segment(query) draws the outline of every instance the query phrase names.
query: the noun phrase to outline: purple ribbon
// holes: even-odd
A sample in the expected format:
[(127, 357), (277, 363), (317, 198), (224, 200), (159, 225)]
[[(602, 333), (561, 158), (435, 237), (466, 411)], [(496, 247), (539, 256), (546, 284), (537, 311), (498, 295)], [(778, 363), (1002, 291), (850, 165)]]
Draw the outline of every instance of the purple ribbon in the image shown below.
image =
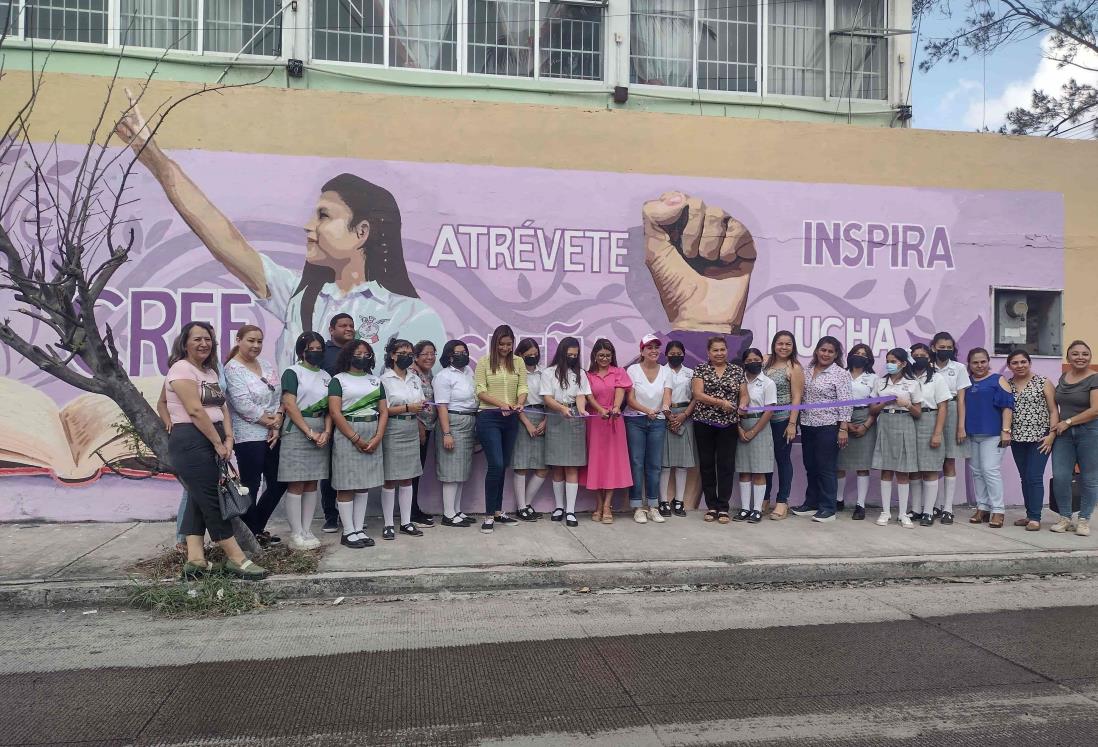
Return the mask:
[(797, 405), (787, 405), (755, 406), (746, 408), (744, 412), (751, 413), (774, 412), (783, 411), (827, 409), (833, 409), (843, 407), (856, 407), (865, 406), (896, 400), (895, 396), (876, 397), (828, 402), (804, 403)]

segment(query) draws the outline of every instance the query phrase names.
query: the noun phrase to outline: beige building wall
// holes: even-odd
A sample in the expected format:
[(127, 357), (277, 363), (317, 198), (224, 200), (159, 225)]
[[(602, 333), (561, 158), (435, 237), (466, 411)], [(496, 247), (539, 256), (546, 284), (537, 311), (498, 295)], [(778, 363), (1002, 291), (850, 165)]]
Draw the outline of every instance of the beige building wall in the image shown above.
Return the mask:
[[(287, 154), (705, 176), (748, 179), (967, 189), (1043, 190), (1064, 194), (1066, 341), (1080, 336), (1098, 344), (1098, 142), (916, 130), (883, 129), (817, 124), (615, 111), (269, 88), (243, 88), (198, 96), (177, 107), (157, 138), (163, 147)], [(35, 138), (45, 140), (57, 133), (64, 142), (84, 142), (109, 84), (108, 79), (59, 74), (48, 76), (33, 117)], [(152, 85), (141, 108), (146, 111), (199, 90), (196, 85), (166, 82)], [(16, 102), (11, 91), (29, 85), (29, 76), (16, 72), (1, 87), (0, 112), (7, 121)], [(125, 97), (117, 90), (112, 112), (122, 111)]]

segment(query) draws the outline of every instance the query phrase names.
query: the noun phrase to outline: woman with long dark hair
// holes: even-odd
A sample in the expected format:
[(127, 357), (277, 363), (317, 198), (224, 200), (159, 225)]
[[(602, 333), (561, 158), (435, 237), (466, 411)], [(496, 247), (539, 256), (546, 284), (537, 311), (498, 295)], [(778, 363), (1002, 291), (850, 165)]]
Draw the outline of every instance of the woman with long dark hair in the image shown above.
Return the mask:
[(512, 484), (516, 508), (516, 516), (522, 521), (535, 521), (542, 515), (532, 507), (533, 500), (548, 474), (548, 467), (545, 460), (545, 450), (547, 421), (544, 403), (541, 394), (542, 378), (546, 370), (538, 365), (541, 360), (541, 349), (533, 338), (522, 338), (515, 351), (525, 364), (528, 391), (526, 405), (518, 415), (520, 424), (512, 457)]
[(1005, 449), (1011, 443), (1013, 396), (1004, 376), (991, 372), (989, 355), (986, 349), (977, 347), (967, 351), (968, 370), (972, 383), (966, 394), (966, 411), (965, 428), (969, 441), (969, 450), (977, 501), (977, 509), (969, 521), (976, 524), (986, 522), (992, 528), (1002, 528), (1005, 518), (1005, 507), (1001, 465)]
[[(570, 527), (578, 526), (575, 510), (579, 484), (579, 469), (587, 464), (586, 435), (586, 409), (591, 390), (587, 376), (580, 363), (580, 345), (575, 337), (565, 337), (559, 343), (551, 363), (541, 380), (541, 395), (547, 411), (548, 423), (546, 431), (545, 460), (551, 471), (556, 507), (550, 516), (553, 521), (563, 521)], [(612, 513), (609, 522), (604, 514), (603, 523), (612, 523)]]
[[(870, 473), (877, 436), (877, 414), (871, 413), (869, 405), (853, 406), (851, 420), (848, 427), (849, 439), (846, 447), (841, 450), (838, 457), (837, 510), (843, 510), (847, 478), (850, 471), (856, 472), (856, 503), (851, 519), (864, 520), (866, 503), (870, 481)], [(847, 357), (847, 370), (851, 377), (852, 399), (866, 399), (872, 396), (877, 379), (874, 369), (873, 352), (867, 344), (860, 343), (852, 346)]]
[[(600, 517), (608, 512), (612, 514), (613, 493), (616, 489), (630, 487), (632, 482), (625, 426), (622, 417), (622, 408), (626, 394), (632, 389), (632, 383), (627, 373), (617, 365), (616, 352), (612, 342), (600, 337), (593, 345), (587, 375), (592, 394), (588, 399), (588, 409), (599, 415), (599, 419), (592, 419), (587, 428), (587, 464), (580, 477), (586, 488), (596, 492), (595, 513)], [(634, 520), (640, 523), (647, 523), (648, 514), (638, 503), (634, 511)], [(654, 521), (664, 521), (657, 511), (653, 511)]]
[[(769, 355), (764, 366), (764, 374), (775, 383), (778, 406), (800, 405), (804, 388), (804, 369), (799, 361), (796, 341), (792, 332), (781, 330), (773, 336)], [(774, 520), (782, 520), (788, 516), (788, 502), (793, 478), (792, 445), (797, 436), (798, 410), (780, 410), (774, 412), (769, 423), (774, 447), (778, 486), (770, 517)], [(770, 506), (774, 474), (767, 475), (764, 506)]]
[(383, 530), (382, 539), (395, 540), (394, 509), (398, 501), (401, 522), (399, 530), (402, 534), (418, 537), (424, 533), (412, 522), (412, 479), (422, 474), (422, 464), (419, 458), (420, 437), (418, 416), (425, 402), (419, 377), (411, 371), (414, 360), (412, 343), (405, 339), (391, 338), (385, 348), (385, 371), (380, 377), (388, 407), (388, 420), (383, 440), (384, 472), (385, 480), (382, 492)]
[(475, 378), (470, 366), (470, 357), (467, 344), (460, 340), (450, 340), (444, 345), (440, 359), (442, 369), (433, 381), (438, 414), (436, 442), (436, 475), (442, 489), (443, 511), (442, 525), (452, 527), (468, 527), (475, 521), (461, 511), (461, 494), (470, 472), (474, 447), (476, 442), (476, 421), (478, 413)]
[(897, 483), (898, 511), (897, 518), (903, 528), (913, 528), (914, 524), (908, 513), (910, 474), (918, 472), (917, 435), (915, 419), (921, 418), (923, 391), (912, 369), (908, 351), (902, 348), (894, 348), (886, 354), (885, 374), (878, 378), (873, 397), (894, 397), (891, 401), (871, 405), (871, 411), (878, 416), (878, 431), (872, 464), (873, 469), (880, 470), (882, 511), (876, 522), (880, 526), (886, 526), (891, 519), (890, 510), (893, 478)]

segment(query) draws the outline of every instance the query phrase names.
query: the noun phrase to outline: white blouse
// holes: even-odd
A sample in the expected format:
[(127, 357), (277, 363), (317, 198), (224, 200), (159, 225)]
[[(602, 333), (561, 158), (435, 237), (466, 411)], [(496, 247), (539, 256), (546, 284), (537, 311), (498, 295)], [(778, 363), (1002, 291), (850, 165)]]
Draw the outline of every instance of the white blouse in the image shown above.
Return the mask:
[(692, 381), (694, 372), (692, 368), (687, 367), (683, 364), (677, 372), (670, 368), (670, 366), (665, 366), (669, 376), (669, 384), (672, 390), (672, 404), (688, 402), (692, 401)]
[(873, 396), (874, 387), (878, 378), (875, 374), (868, 372), (864, 372), (856, 377), (852, 377), (852, 398), (857, 399), (865, 399)]
[(586, 372), (581, 370), (578, 377), (573, 371), (569, 370), (566, 377), (567, 386), (561, 387), (554, 370), (546, 369), (542, 377), (540, 393), (541, 397), (550, 396), (559, 404), (568, 407), (573, 405), (579, 395), (591, 396), (590, 384)]
[(464, 370), (460, 371), (452, 367), (444, 369), (434, 376), (433, 386), (435, 402), (440, 405), (446, 405), (450, 411), (476, 412), (479, 406), (479, 402), (476, 395), (476, 388), (473, 370), (467, 365)]
[(945, 376), (940, 375), (940, 373), (936, 372), (928, 385), (925, 375), (919, 375), (918, 380), (921, 386), (922, 391), (921, 404), (924, 408), (936, 409), (941, 403), (950, 400), (952, 396)]
[[(658, 412), (658, 418), (664, 418), (662, 411), (665, 390), (671, 388), (667, 367), (659, 366), (654, 381), (649, 381), (640, 363), (634, 363), (627, 368), (627, 373), (633, 383), (633, 390), (634, 396), (638, 403), (643, 406)], [(634, 414), (641, 414), (632, 408), (627, 408), (627, 412)]]
[[(922, 387), (918, 381), (902, 377), (894, 384), (887, 375), (877, 378), (872, 396), (897, 396), (901, 394), (906, 394), (912, 403), (919, 403), (922, 399)], [(883, 404), (885, 410), (896, 409), (903, 409), (903, 406), (895, 402), (887, 402)]]
[(418, 375), (411, 371), (406, 371), (405, 377), (401, 379), (392, 368), (387, 368), (380, 378), (384, 392), (384, 396), (390, 408), (416, 402), (424, 401), (421, 381)]
[[(764, 374), (760, 373), (754, 380), (749, 380), (747, 384), (750, 406), (755, 407), (759, 407), (773, 405), (777, 404), (777, 396), (776, 383)], [(763, 413), (752, 413), (760, 416)]]
[(948, 361), (947, 366), (936, 369), (935, 378), (941, 376), (947, 385), (952, 396), (955, 396), (959, 390), (966, 389), (971, 387), (971, 380), (966, 366), (956, 361)]
[(544, 368), (537, 368), (533, 373), (527, 372), (527, 378), (528, 392), (526, 404), (531, 405), (539, 405), (543, 404), (541, 390), (542, 375), (546, 373)]

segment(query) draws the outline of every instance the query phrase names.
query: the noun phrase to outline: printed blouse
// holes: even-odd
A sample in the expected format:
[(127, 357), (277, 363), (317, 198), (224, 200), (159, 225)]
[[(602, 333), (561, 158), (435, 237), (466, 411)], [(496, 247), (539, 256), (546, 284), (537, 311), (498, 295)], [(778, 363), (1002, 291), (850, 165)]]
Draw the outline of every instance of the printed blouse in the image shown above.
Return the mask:
[[(792, 401), (792, 391), (789, 367), (782, 366), (766, 369), (764, 374), (774, 382), (776, 391), (776, 405), (790, 405)], [(788, 420), (790, 416), (790, 411), (785, 410), (772, 412), (771, 422), (783, 422)]]
[(720, 407), (705, 404), (700, 401), (696, 403), (693, 417), (697, 421), (710, 425), (722, 427), (736, 424), (739, 420), (739, 401), (741, 387), (746, 386), (746, 377), (743, 369), (738, 365), (730, 363), (726, 364), (723, 372), (719, 375), (712, 363), (706, 362), (701, 364), (694, 369), (693, 379), (702, 381), (702, 391), (705, 395), (730, 402), (733, 406), (732, 412), (727, 412)]
[(1034, 374), (1020, 392), (1012, 378), (1009, 383), (1015, 400), (1011, 431), (1012, 442), (1030, 443), (1039, 441), (1049, 434), (1051, 418), (1044, 392), (1044, 388), (1047, 378)]
[[(432, 402), (439, 401), (435, 399), (434, 385), (434, 376), (433, 372), (429, 370), (425, 372), (421, 371), (417, 366), (413, 365), (409, 370), (410, 373), (414, 373), (420, 378), (421, 388), (425, 401)], [(437, 411), (432, 405), (425, 405), (418, 415), (420, 421), (428, 431), (433, 430), (437, 421)]]
[(258, 359), (262, 374), (258, 375), (247, 366), (233, 358), (224, 367), (227, 386), (227, 395), (235, 442), (240, 443), (265, 441), (268, 434), (268, 428), (257, 423), (262, 416), (276, 413), (280, 408), (280, 388), (273, 366), (265, 360)]
[[(852, 383), (848, 371), (834, 363), (819, 372), (813, 365), (805, 369), (805, 378), (803, 404), (819, 404), (836, 402), (852, 399)], [(848, 405), (803, 410), (799, 418), (799, 423), (803, 426), (817, 427), (834, 425), (840, 422), (849, 422), (852, 416), (852, 407)]]

